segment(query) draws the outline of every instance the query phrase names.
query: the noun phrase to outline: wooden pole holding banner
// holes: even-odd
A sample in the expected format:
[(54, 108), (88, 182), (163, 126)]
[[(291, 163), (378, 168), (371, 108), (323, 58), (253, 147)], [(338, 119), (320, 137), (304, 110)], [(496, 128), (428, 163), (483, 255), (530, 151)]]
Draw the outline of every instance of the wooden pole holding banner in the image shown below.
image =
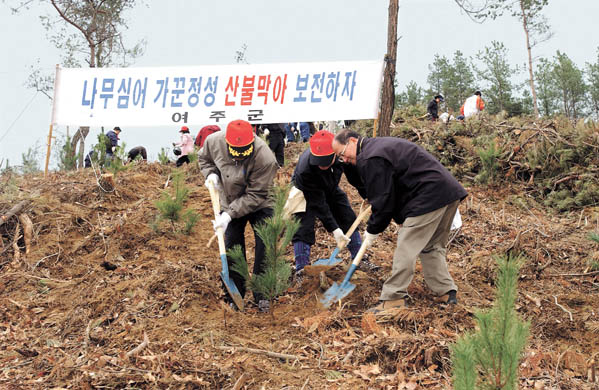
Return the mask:
[(49, 127), (49, 131), (47, 143), (47, 151), (45, 163), (44, 176), (47, 176), (50, 156), (51, 151), (52, 135), (53, 127), (55, 119), (55, 113), (56, 101), (58, 82), (60, 72), (60, 68), (58, 64), (56, 66), (56, 71), (54, 83), (53, 99), (52, 103), (52, 107), (51, 122)]

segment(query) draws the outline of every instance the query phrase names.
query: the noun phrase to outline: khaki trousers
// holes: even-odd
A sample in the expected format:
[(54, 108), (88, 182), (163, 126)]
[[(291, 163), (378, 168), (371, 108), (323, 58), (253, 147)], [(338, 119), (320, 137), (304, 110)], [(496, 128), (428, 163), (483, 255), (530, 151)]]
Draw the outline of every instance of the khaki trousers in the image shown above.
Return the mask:
[(420, 256), (424, 279), (427, 285), (437, 296), (441, 296), (452, 290), (458, 289), (448, 271), (446, 260), (446, 246), (452, 221), (460, 201), (458, 200), (444, 207), (420, 216), (407, 218), (398, 233), (397, 246), (394, 253), (392, 270), (392, 274), (385, 282), (382, 289), (380, 300), (394, 300), (406, 297), (408, 287), (413, 279), (416, 260)]

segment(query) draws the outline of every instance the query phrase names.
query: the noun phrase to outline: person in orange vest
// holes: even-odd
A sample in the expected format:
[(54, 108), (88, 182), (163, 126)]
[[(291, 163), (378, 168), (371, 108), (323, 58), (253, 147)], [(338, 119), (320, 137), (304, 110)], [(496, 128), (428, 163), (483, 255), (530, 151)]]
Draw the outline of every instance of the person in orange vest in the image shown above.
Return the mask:
[(462, 120), (471, 116), (477, 114), (485, 109), (485, 104), (481, 97), (482, 95), (480, 91), (476, 91), (473, 95), (466, 99), (465, 103), (462, 106), (460, 110), (461, 115), (457, 118)]

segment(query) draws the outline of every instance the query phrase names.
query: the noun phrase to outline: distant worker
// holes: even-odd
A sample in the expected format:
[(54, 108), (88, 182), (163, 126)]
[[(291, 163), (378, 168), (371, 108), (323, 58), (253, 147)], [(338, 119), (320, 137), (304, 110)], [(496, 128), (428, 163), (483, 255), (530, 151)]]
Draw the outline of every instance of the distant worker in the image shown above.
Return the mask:
[(210, 136), (209, 135), (221, 130), (219, 126), (217, 125), (207, 125), (209, 126), (204, 126), (198, 133), (196, 137), (195, 142), (194, 144), (200, 148), (202, 148), (205, 141), (206, 137)]
[(485, 104), (481, 97), (482, 95), (480, 91), (476, 91), (473, 95), (466, 99), (465, 103), (462, 106), (460, 110), (462, 116), (458, 116), (458, 119), (464, 119), (479, 113), (479, 112), (484, 110)]
[(147, 152), (144, 146), (137, 146), (129, 150), (128, 155), (128, 162), (132, 162), (133, 161), (140, 155), (142, 160), (147, 161)]
[(268, 144), (270, 148), (275, 155), (277, 162), (281, 168), (284, 164), (284, 142), (285, 132), (284, 125), (277, 123), (271, 123), (269, 124), (262, 124), (262, 127), (264, 134), (268, 139)]
[(173, 146), (180, 148), (180, 154), (176, 162), (176, 166), (179, 167), (185, 163), (189, 164), (188, 154), (193, 153), (194, 149), (194, 141), (190, 135), (189, 127), (183, 125), (179, 131), (181, 134), (181, 138), (179, 143), (173, 143)]
[(285, 141), (285, 145), (290, 142), (295, 142), (296, 140), (296, 135), (298, 131), (297, 127), (296, 129), (297, 123), (295, 122), (289, 122), (284, 125), (286, 136)]
[(444, 99), (442, 95), (437, 95), (428, 103), (427, 110), (427, 114), (429, 119), (434, 122), (438, 120), (439, 118), (439, 104), (444, 102)]
[(106, 146), (106, 157), (108, 161), (112, 160), (117, 147), (118, 147), (118, 141), (120, 140), (119, 136), (121, 132), (121, 128), (117, 126), (112, 130), (107, 132), (106, 135), (107, 139)]

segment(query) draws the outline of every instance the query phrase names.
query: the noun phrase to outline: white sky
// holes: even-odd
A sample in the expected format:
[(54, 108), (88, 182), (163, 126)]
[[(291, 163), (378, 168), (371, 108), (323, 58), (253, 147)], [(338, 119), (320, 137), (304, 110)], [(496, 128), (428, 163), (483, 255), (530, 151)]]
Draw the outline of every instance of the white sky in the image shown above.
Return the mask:
[[(382, 58), (386, 51), (388, 0), (309, 0), (295, 1), (273, 0), (146, 0), (146, 6), (140, 6), (128, 15), (129, 28), (124, 35), (132, 42), (145, 38), (148, 43), (146, 53), (132, 66), (206, 65), (234, 63), (234, 54), (243, 44), (247, 45), (246, 58), (251, 63), (358, 60), (374, 60)], [(38, 144), (42, 166), (51, 113), (51, 101), (46, 97), (24, 87), (32, 65), (39, 59), (42, 69), (52, 73), (61, 56), (47, 39), (38, 17), (45, 10), (39, 6), (16, 15), (12, 15), (6, 3), (13, 4), (20, 0), (0, 1), (0, 22), (4, 32), (0, 41), (0, 160), (9, 159), (11, 165), (21, 164), (21, 155), (31, 146)], [(512, 64), (524, 64), (527, 60), (522, 26), (514, 19), (507, 17), (477, 25), (461, 12), (453, 0), (400, 0), (397, 78), (400, 90), (412, 79), (424, 88), (434, 54), (440, 54), (452, 58), (456, 49), (471, 57), (495, 40), (506, 44)], [(557, 50), (564, 52), (581, 68), (588, 62), (597, 62), (599, 35), (596, 30), (596, 17), (599, 13), (599, 0), (551, 0), (545, 12), (555, 36), (549, 41), (533, 49), (533, 55), (541, 57), (552, 57)], [(120, 138), (130, 147), (141, 145), (147, 147), (150, 160), (155, 160), (160, 149), (178, 140), (178, 128), (155, 127), (151, 128), (124, 128)], [(86, 152), (100, 130), (93, 127), (86, 143)], [(66, 134), (66, 127), (54, 129), (59, 136)], [(106, 131), (118, 124), (106, 123)], [(520, 74), (516, 81), (525, 80), (525, 74)], [(56, 165), (52, 156), (51, 167)], [(194, 134), (200, 129), (191, 129)]]

